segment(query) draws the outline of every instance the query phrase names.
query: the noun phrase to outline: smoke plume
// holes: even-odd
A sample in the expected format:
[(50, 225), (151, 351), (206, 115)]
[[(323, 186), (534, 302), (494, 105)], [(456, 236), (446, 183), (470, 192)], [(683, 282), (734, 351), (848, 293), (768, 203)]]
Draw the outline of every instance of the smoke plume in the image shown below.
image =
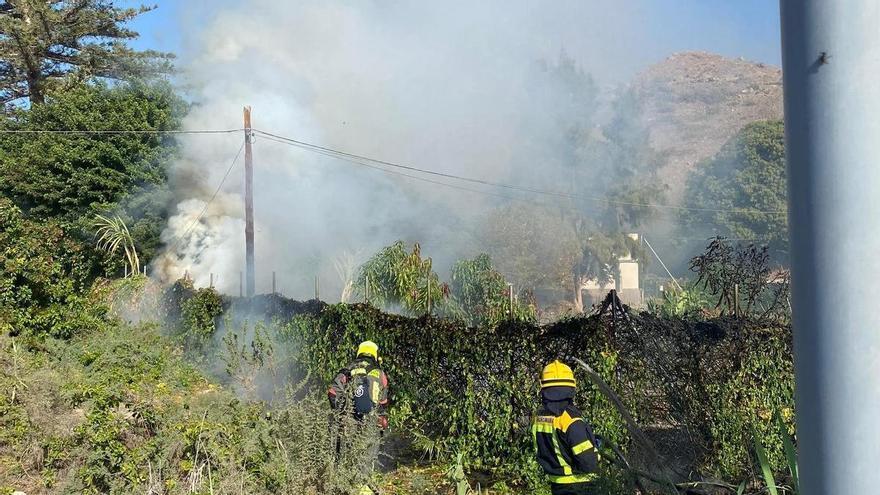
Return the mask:
[[(570, 121), (584, 118), (569, 105), (571, 88), (564, 84), (534, 87), (541, 64), (558, 64), (568, 59), (597, 82), (597, 98), (589, 110), (598, 124), (613, 89), (649, 62), (668, 54), (667, 47), (643, 38), (641, 26), (651, 23), (652, 2), (630, 1), (489, 2), (305, 1), (246, 0), (234, 3), (214, 2), (198, 7), (203, 24), (188, 39), (191, 49), (182, 62), (194, 105), (185, 122), (186, 129), (240, 128), (242, 105), (252, 105), (255, 128), (354, 153), (442, 172), (498, 181), (546, 180), (568, 190), (557, 144)], [(256, 136), (254, 144), (257, 292), (269, 292), (274, 271), (280, 292), (295, 298), (310, 298), (318, 276), (322, 298), (338, 300), (346, 285), (337, 268), (350, 261), (351, 253), (370, 253), (398, 239), (421, 243), (439, 270), (480, 250), (479, 220), (506, 199), (420, 181), (340, 161)], [(221, 292), (238, 294), (240, 271), (244, 269), (243, 170), (241, 157), (203, 217), (195, 223), (242, 144), (242, 134), (184, 137), (183, 155), (173, 173), (179, 200), (163, 237), (170, 249), (156, 266), (166, 281), (189, 273), (198, 285), (206, 285), (212, 273)], [(468, 189), (500, 192), (467, 184)]]

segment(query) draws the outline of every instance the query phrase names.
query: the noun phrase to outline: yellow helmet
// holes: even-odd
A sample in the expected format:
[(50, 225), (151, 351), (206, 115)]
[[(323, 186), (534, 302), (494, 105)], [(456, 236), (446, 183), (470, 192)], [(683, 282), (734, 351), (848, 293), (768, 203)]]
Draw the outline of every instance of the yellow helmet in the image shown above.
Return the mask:
[(555, 360), (544, 367), (541, 377), (541, 389), (554, 386), (576, 387), (576, 383), (572, 369), (568, 366), (558, 360)]
[(364, 341), (358, 346), (357, 355), (358, 357), (363, 356), (368, 356), (372, 357), (378, 361), (378, 345), (371, 341)]

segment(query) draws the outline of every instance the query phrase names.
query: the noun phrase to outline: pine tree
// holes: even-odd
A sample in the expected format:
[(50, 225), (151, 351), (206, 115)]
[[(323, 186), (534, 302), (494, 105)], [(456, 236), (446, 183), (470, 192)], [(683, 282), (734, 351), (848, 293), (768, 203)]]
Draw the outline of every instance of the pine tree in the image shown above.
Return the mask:
[(116, 8), (110, 0), (0, 0), (0, 102), (5, 104), (26, 98), (33, 104), (44, 103), (47, 91), (64, 79), (70, 77), (80, 80), (96, 79), (127, 80), (149, 77), (170, 72), (172, 55), (153, 51), (136, 51), (128, 46), (127, 42), (138, 37), (138, 33), (126, 28), (124, 24), (156, 7)]

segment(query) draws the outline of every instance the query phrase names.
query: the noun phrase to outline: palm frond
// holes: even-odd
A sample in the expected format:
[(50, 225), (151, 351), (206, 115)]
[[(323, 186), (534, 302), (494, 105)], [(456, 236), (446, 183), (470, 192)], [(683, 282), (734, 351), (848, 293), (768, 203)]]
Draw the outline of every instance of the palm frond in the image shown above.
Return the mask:
[(93, 224), (96, 229), (95, 235), (97, 248), (113, 255), (122, 247), (124, 254), (124, 259), (132, 274), (140, 273), (140, 262), (136, 247), (132, 236), (126, 224), (118, 215), (111, 218), (98, 213)]

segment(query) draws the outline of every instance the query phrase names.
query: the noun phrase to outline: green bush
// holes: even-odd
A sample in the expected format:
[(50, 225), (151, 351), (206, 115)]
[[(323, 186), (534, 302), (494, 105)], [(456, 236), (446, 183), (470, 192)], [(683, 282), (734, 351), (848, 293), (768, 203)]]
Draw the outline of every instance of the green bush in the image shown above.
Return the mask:
[(184, 300), (181, 306), (181, 330), (191, 337), (198, 338), (206, 338), (212, 336), (216, 329), (216, 320), (223, 314), (224, 300), (214, 288), (201, 288), (194, 292), (191, 297)]
[[(729, 361), (725, 367), (718, 367), (714, 371), (721, 374), (712, 382), (707, 383), (706, 391), (708, 395), (707, 409), (713, 412), (708, 417), (709, 437), (716, 441), (715, 453), (706, 460), (707, 471), (711, 469), (717, 476), (727, 479), (751, 478), (755, 467), (751, 459), (752, 430), (756, 433), (759, 441), (766, 446), (767, 459), (777, 472), (783, 472), (786, 464), (782, 435), (774, 419), (774, 414), (778, 412), (786, 425), (793, 430), (794, 426), (794, 373), (791, 352), (790, 335), (781, 334), (771, 329), (756, 329), (746, 336), (737, 352), (728, 354)], [(719, 353), (724, 351), (717, 348), (710, 352)], [(719, 355), (718, 362), (724, 362)]]
[(493, 267), (491, 259), (487, 254), (480, 254), (472, 260), (466, 259), (458, 261), (452, 269), (451, 296), (455, 307), (452, 312), (456, 316), (461, 317), (468, 325), (494, 326), (503, 321), (512, 317), (517, 319), (534, 320), (536, 315), (535, 306), (514, 302), (511, 313), (510, 288), (502, 274)]
[(648, 307), (651, 312), (658, 314), (666, 318), (676, 318), (693, 317), (702, 318), (706, 313), (714, 308), (714, 302), (707, 291), (695, 286), (686, 286), (688, 287), (678, 288), (672, 287), (663, 291), (660, 298), (648, 301)]
[[(493, 328), (468, 329), (452, 320), (425, 317), (413, 319), (384, 313), (367, 305), (331, 305), (316, 315), (298, 315), (283, 333), (288, 345), (300, 350), (296, 362), (324, 384), (349, 360), (358, 342), (367, 338), (378, 342), (392, 386), (392, 424), (412, 433), (430, 454), (447, 457), (461, 453), (468, 467), (534, 487), (542, 483), (532, 458), (528, 427), (531, 414), (537, 404), (537, 376), (543, 364), (553, 359), (582, 358), (609, 383), (658, 446), (666, 476), (681, 481), (702, 476), (741, 479), (752, 475), (750, 426), (758, 428), (776, 466), (783, 467), (781, 441), (762, 417), (764, 411), (787, 410), (793, 408), (790, 327), (766, 327), (744, 319), (686, 320), (659, 317), (646, 313), (612, 321), (609, 315), (572, 318), (542, 327), (526, 322), (507, 322)], [(643, 468), (658, 468), (639, 445), (633, 444), (618, 412), (580, 370), (576, 371), (580, 385), (577, 402), (598, 433), (618, 445)], [(607, 493), (631, 493), (630, 480), (613, 469), (606, 474), (611, 484)]]
[(403, 241), (397, 241), (377, 253), (360, 268), (355, 287), (355, 292), (376, 306), (401, 310), (412, 315), (426, 314), (445, 307), (449, 290), (446, 284), (441, 284), (438, 275), (432, 271), (432, 258), (422, 258), (420, 244), (415, 244), (411, 252), (407, 251)]
[[(288, 328), (287, 335), (300, 351), (298, 362), (325, 383), (352, 358), (353, 351), (361, 340), (370, 339), (378, 342), (392, 386), (391, 424), (414, 433), (426, 450), (445, 458), (460, 452), (469, 468), (487, 471), (497, 477), (537, 486), (543, 483), (531, 453), (530, 419), (537, 402), (537, 375), (545, 362), (559, 356), (581, 356), (611, 383), (620, 384), (614, 372), (616, 357), (597, 320), (566, 322), (543, 329), (524, 322), (506, 322), (493, 329), (469, 330), (456, 321), (426, 317), (414, 319), (384, 313), (365, 305), (333, 305), (314, 317), (300, 316)], [(585, 376), (579, 376), (582, 384), (578, 399), (580, 405), (602, 435), (622, 445), (626, 444), (622, 422), (611, 405), (590, 387)], [(584, 332), (574, 339), (568, 330)], [(580, 342), (590, 341), (590, 346), (582, 347)]]
[(65, 229), (53, 221), (36, 222), (28, 219), (8, 200), (0, 198), (0, 330), (9, 333), (40, 337), (70, 338), (79, 331), (92, 329), (103, 320), (105, 310), (103, 306), (87, 300), (83, 295), (91, 281), (93, 266), (83, 247), (69, 236)]
[(167, 333), (181, 340), (186, 351), (198, 354), (203, 354), (207, 352), (225, 310), (229, 308), (229, 303), (213, 288), (207, 288), (195, 289), (191, 280), (187, 279), (180, 279), (163, 291), (160, 313), (161, 320), (166, 328)]

